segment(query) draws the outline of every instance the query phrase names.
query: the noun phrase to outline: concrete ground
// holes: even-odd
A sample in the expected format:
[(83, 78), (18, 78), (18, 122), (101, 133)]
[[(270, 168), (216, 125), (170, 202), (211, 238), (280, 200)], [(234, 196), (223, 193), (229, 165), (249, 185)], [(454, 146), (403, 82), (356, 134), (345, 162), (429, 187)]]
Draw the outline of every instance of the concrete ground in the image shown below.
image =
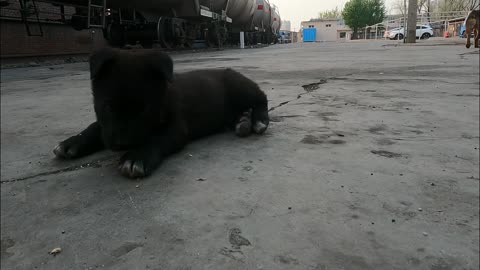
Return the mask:
[[(185, 150), (166, 161), (150, 178), (140, 181), (131, 181), (121, 177), (116, 169), (118, 154), (106, 151), (77, 161), (60, 162), (53, 159), (52, 150), (56, 143), (79, 131), (94, 119), (86, 63), (1, 70), (1, 269), (353, 269), (479, 269), (479, 50), (425, 40), (418, 46), (398, 45), (395, 41), (363, 42), (279, 45), (261, 49), (236, 50), (174, 55), (177, 71), (205, 68), (233, 67), (258, 82), (268, 94), (271, 108), (271, 124), (266, 135), (240, 139), (231, 134), (221, 134), (192, 143)], [(58, 246), (62, 251), (56, 257), (47, 253)]]

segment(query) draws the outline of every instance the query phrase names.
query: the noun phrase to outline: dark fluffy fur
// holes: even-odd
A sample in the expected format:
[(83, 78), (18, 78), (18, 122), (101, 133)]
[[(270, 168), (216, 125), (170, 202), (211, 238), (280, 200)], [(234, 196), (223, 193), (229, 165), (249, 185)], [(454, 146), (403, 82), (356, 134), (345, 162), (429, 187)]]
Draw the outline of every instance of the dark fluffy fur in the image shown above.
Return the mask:
[[(95, 111), (97, 120), (79, 134), (60, 143), (53, 151), (58, 158), (78, 158), (106, 148), (113, 150), (128, 150), (121, 159), (119, 168), (122, 174), (128, 177), (135, 178), (147, 176), (168, 156), (182, 149), (189, 141), (222, 131), (227, 127), (237, 128), (239, 136), (246, 136), (245, 129), (261, 134), (265, 131), (269, 123), (267, 97), (254, 82), (232, 69), (195, 71), (173, 75), (173, 62), (168, 55), (157, 52), (128, 52), (109, 49), (103, 49), (93, 54), (90, 59), (90, 68)], [(245, 122), (245, 115), (251, 118)]]

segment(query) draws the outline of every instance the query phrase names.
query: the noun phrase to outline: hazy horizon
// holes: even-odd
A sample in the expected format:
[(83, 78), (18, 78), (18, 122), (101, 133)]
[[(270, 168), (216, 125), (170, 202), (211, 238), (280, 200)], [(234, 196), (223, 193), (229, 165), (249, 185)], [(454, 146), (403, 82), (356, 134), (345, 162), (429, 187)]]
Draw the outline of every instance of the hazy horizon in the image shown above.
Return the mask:
[[(278, 7), (282, 20), (287, 20), (291, 21), (292, 30), (299, 30), (301, 21), (305, 21), (317, 17), (320, 12), (329, 10), (337, 8), (342, 9), (344, 5), (349, 0), (343, 0), (335, 1), (329, 0), (325, 1), (313, 0), (298, 0), (294, 1), (290, 0), (270, 0), (270, 3), (274, 4)], [(391, 12), (393, 8), (393, 4), (399, 0), (386, 0), (387, 13)]]

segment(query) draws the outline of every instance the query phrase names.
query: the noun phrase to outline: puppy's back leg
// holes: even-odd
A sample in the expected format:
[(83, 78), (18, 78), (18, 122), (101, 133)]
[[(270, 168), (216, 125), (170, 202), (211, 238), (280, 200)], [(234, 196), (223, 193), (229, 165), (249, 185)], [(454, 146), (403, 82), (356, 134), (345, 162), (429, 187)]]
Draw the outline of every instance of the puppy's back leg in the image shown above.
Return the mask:
[(247, 110), (249, 111), (244, 112), (240, 118), (239, 118), (238, 122), (235, 127), (235, 132), (237, 136), (242, 137), (246, 137), (250, 135), (252, 131), (252, 116), (251, 118), (252, 113), (252, 109)]
[(266, 94), (260, 89), (258, 85), (252, 82), (253, 84), (250, 89), (248, 89), (247, 93), (250, 93), (252, 102), (252, 118), (251, 116), (252, 122), (252, 129), (254, 133), (259, 134), (263, 134), (268, 127), (269, 123), (268, 106), (268, 102)]
[(269, 125), (268, 106), (268, 102), (266, 94), (262, 91), (256, 83), (239, 73), (231, 69), (227, 69), (226, 74), (226, 82), (230, 93), (229, 95), (231, 103), (235, 106), (237, 110), (242, 112), (242, 113), (251, 109), (252, 111), (251, 116), (252, 128), (253, 132), (260, 134), (264, 133)]
[(255, 106), (253, 108), (252, 115), (253, 131), (258, 134), (261, 134), (265, 132), (268, 127), (269, 123), (268, 106), (268, 102), (266, 97), (264, 94), (264, 98), (260, 98), (257, 102)]
[(479, 30), (476, 28), (475, 27), (474, 34), (474, 38), (475, 38), (474, 42), (474, 46), (475, 48), (479, 48), (479, 44), (480, 34)]

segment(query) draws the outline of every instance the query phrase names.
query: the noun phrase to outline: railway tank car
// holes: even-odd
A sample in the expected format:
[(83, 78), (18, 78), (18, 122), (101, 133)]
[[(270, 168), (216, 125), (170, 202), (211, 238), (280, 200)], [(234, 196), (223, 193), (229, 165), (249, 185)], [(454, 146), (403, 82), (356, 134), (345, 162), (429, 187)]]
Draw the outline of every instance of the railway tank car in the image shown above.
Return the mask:
[(235, 1), (229, 0), (231, 1), (227, 1), (226, 11), (228, 17), (232, 18), (232, 26), (243, 29), (251, 27), (252, 18), (255, 10), (255, 0), (245, 0)]
[(276, 42), (281, 22), (279, 13), (277, 8), (266, 0), (138, 0), (134, 1), (124, 0), (91, 0), (87, 1), (77, 0), (64, 0), (60, 2), (75, 4), (78, 8), (71, 21), (73, 27), (78, 30), (93, 27), (102, 27), (106, 38), (112, 46), (120, 47), (129, 44), (141, 44), (147, 47), (158, 44), (165, 48), (193, 47), (197, 43), (202, 43), (212, 47), (220, 47), (227, 43), (238, 44), (241, 31), (246, 33), (246, 45), (261, 43), (268, 44)]
[(272, 21), (271, 28), (273, 33), (278, 35), (281, 27), (281, 18), (278, 9), (275, 5), (272, 5)]

